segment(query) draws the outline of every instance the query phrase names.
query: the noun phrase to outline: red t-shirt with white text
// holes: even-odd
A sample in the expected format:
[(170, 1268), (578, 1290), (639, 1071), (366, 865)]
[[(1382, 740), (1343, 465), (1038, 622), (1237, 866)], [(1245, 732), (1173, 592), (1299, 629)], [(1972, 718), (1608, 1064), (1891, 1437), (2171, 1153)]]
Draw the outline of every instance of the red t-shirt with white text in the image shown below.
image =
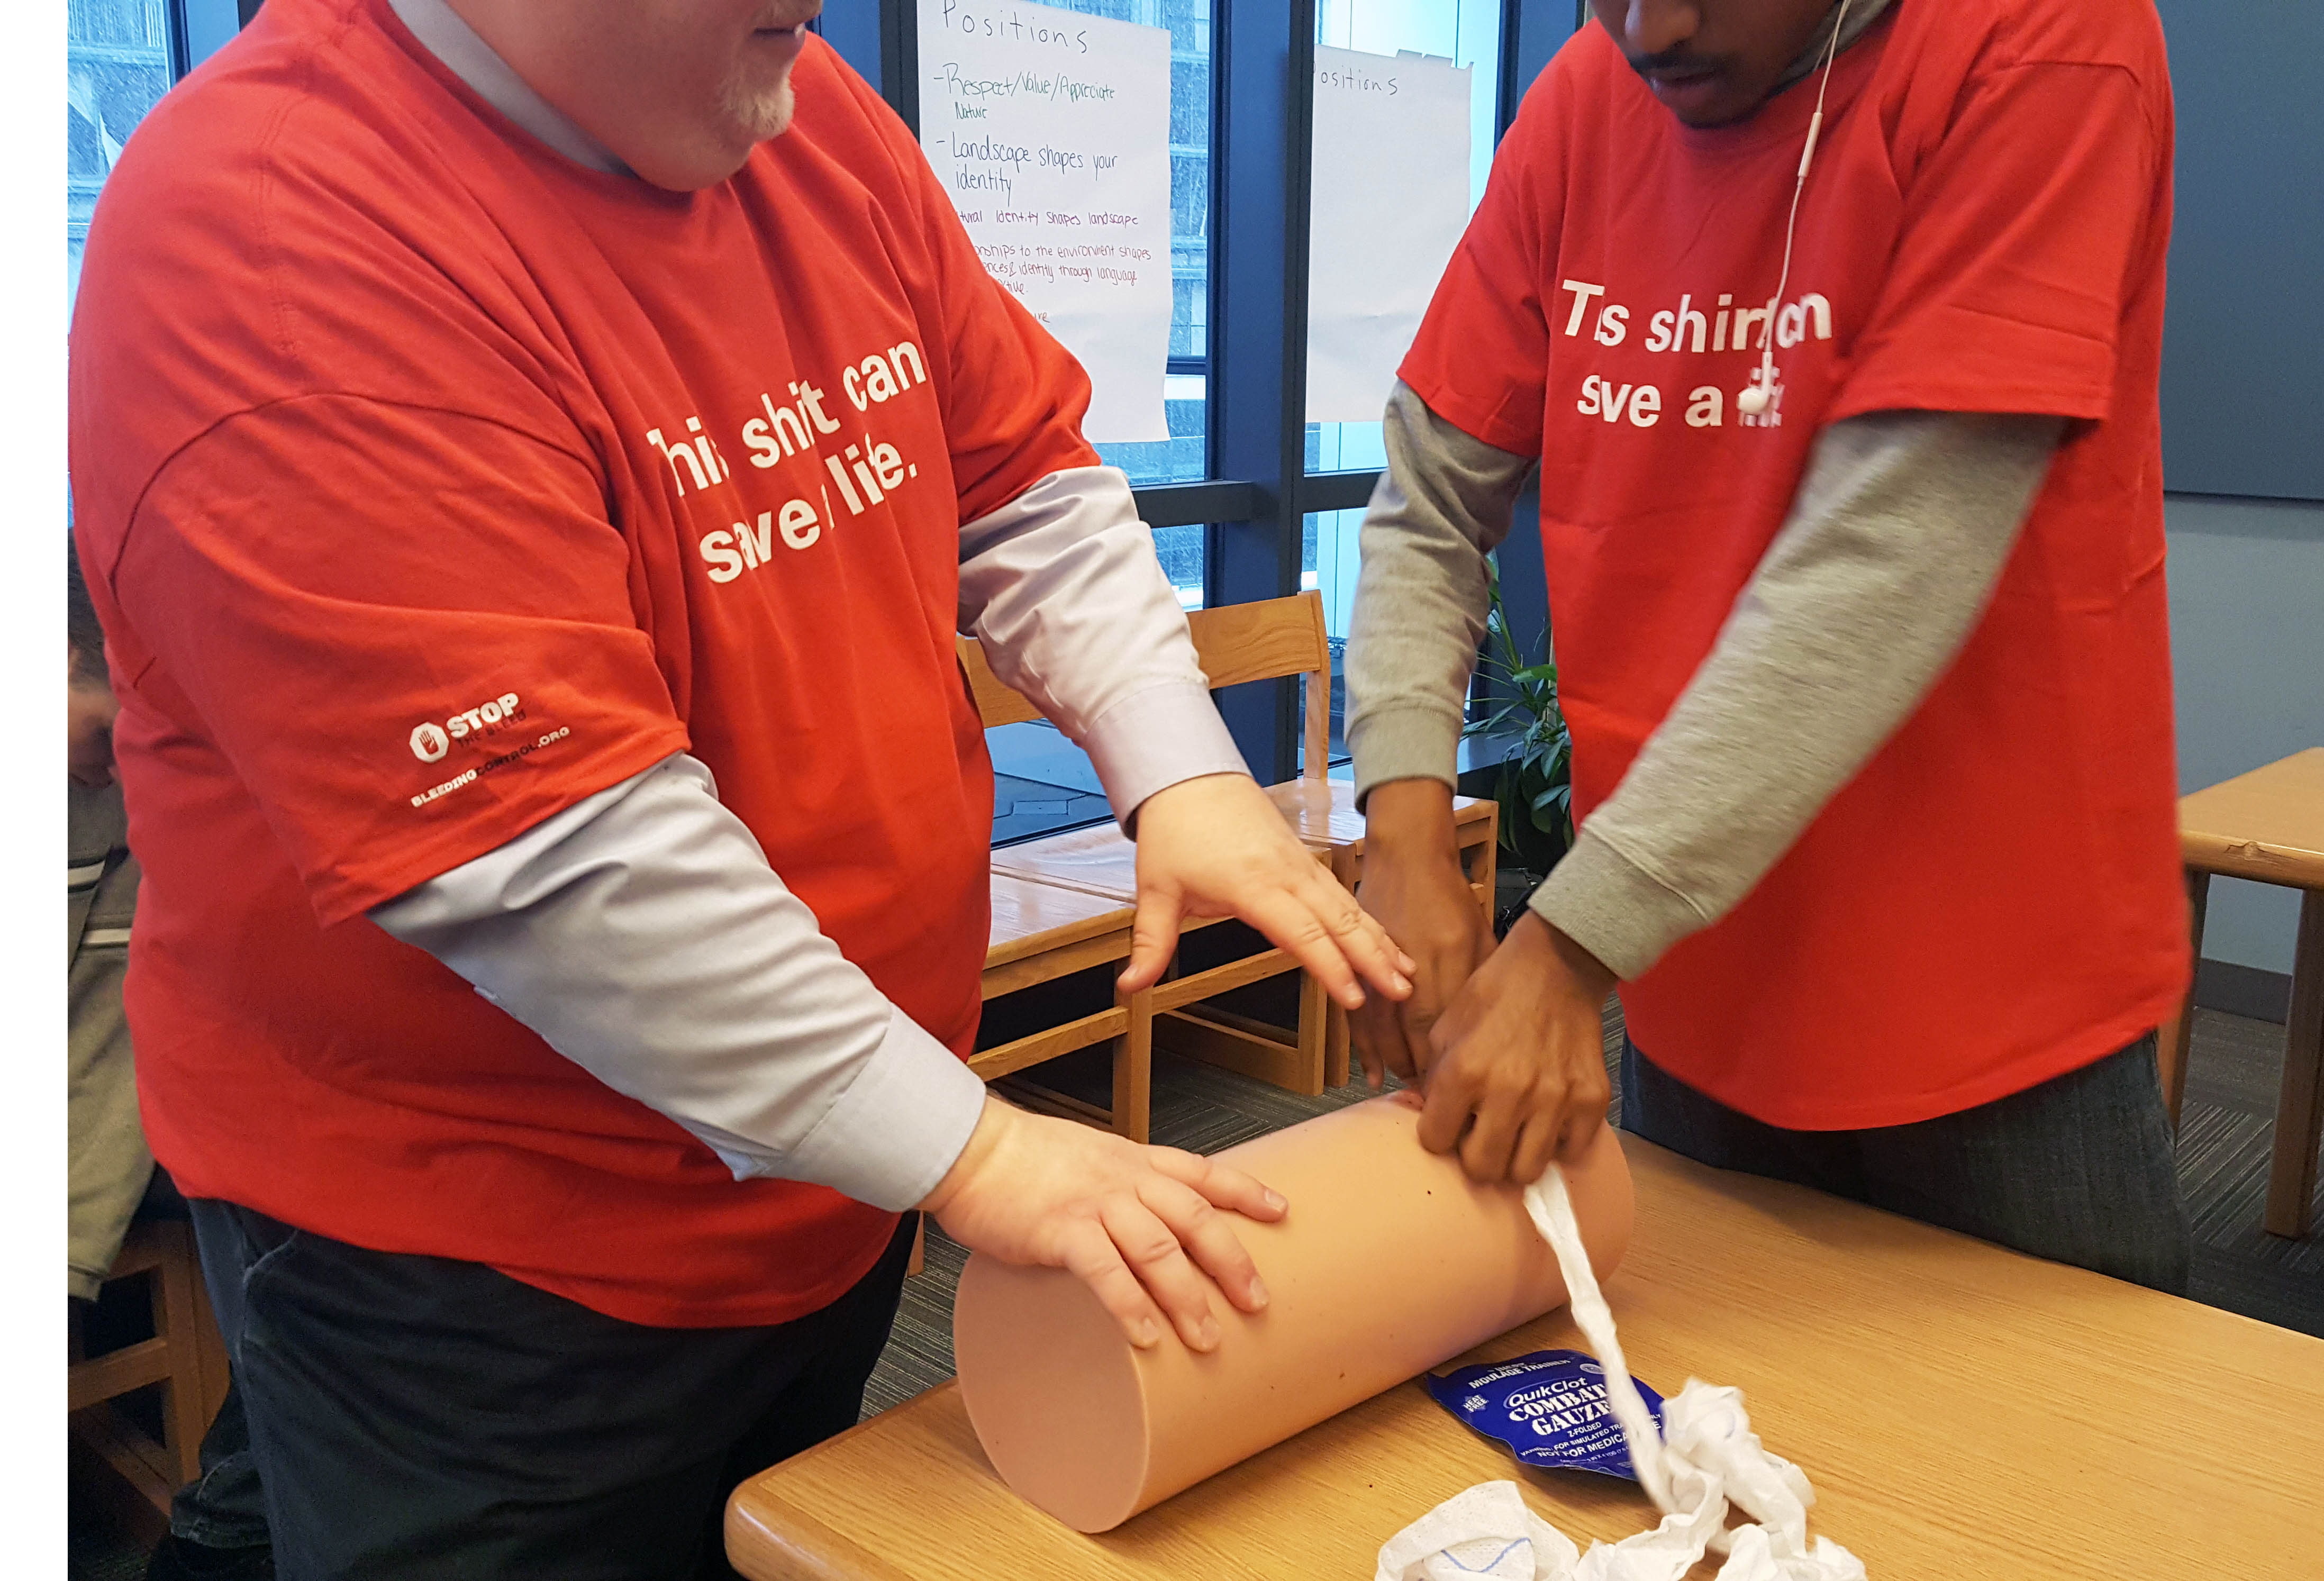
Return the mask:
[[(1599, 26), (1582, 28), (1530, 89), (1401, 374), (1437, 414), (1497, 447), (1541, 457), (1542, 534), (1579, 816), (1603, 802), (1694, 673), (1786, 515), (1822, 425), (1884, 409), (2049, 414), (2073, 419), (1980, 625), (1929, 697), (1731, 915), (1679, 944), (1623, 994), (1636, 1041), (1655, 1062), (1725, 1104), (1785, 1127), (1846, 1128), (1906, 1123), (1996, 1099), (2102, 1056), (2158, 1025), (2184, 988), (2189, 961), (2177, 869), (2156, 390), (2170, 204), (2172, 114), (2162, 34), (2148, 0), (1903, 0), (1836, 64), (1784, 300), (1774, 305), (1787, 209), (1817, 84), (1812, 77), (1731, 128), (1687, 129), (1655, 99)], [(1752, 418), (1735, 408), (1771, 327), (1781, 382), (1772, 411)]]
[(128, 988), (148, 1135), (181, 1187), (368, 1247), (475, 1260), (623, 1319), (677, 1327), (779, 1322), (827, 1303), (869, 1269), (894, 1218), (818, 1186), (741, 1182), (682, 1128), (571, 1065), (428, 955), (389, 939), (362, 914), (677, 750), (690, 750), (840, 949), (913, 1019), (964, 1054), (979, 1014), (991, 786), (979, 722), (955, 663), (959, 527), (1059, 468), (1095, 463), (1079, 431), (1086, 377), (984, 271), (908, 131), (819, 41), (796, 66), (797, 122), (721, 186), (682, 195), (573, 165), (505, 120), (437, 62), (379, 0), (271, 0), (251, 29), (165, 100), (132, 141), (95, 215), (70, 363), (77, 536), (108, 631), (123, 706), (115, 740), (145, 882)]

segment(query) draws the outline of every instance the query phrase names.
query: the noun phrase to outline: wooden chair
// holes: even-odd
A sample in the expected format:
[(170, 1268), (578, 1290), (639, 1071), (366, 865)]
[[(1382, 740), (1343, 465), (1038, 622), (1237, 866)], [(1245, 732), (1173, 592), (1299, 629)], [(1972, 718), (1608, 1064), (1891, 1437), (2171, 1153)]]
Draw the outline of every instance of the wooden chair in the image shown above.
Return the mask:
[[(1143, 1144), (1149, 1126), (1152, 990), (1127, 996), (1115, 991), (1112, 1007), (1048, 1026), (977, 1052), (967, 1062), (987, 1082), (1005, 1082), (1011, 1097), (1031, 1108), (1086, 1121)], [(982, 994), (986, 1002), (1099, 966), (1119, 966), (1130, 954), (1132, 910), (1116, 900), (1079, 890), (1042, 885), (998, 872), (991, 875), (992, 922)], [(1035, 1083), (1019, 1073), (1065, 1053), (1111, 1040), (1114, 1048), (1111, 1107), (1103, 1109)]]
[[(2319, 1133), (2324, 1131), (2324, 748), (2314, 748), (2184, 797), (2180, 802), (2181, 837), (2195, 953), (2200, 957), (2209, 878), (2215, 873), (2292, 887), (2303, 891), (2273, 1155), (2263, 1226), (2272, 1234), (2296, 1238), (2306, 1234), (2317, 1175)], [(2172, 1023), (2161, 1029), (2157, 1052), (2167, 1105), (2175, 1126), (2181, 1103), (2193, 1010), (2191, 993)]]
[[(174, 1491), (199, 1475), (199, 1444), (227, 1391), (228, 1364), (202, 1282), (191, 1227), (182, 1222), (150, 1221), (133, 1225), (106, 1279), (107, 1284), (143, 1278), (150, 1287), (154, 1337), (120, 1349), (85, 1358), (77, 1325), (72, 1336), (68, 1374), (69, 1428), (78, 1449), (93, 1454), (166, 1521)], [(163, 1385), (163, 1440), (159, 1444), (112, 1403), (122, 1396), (155, 1384)]]
[[(1189, 972), (1175, 961), (1169, 976), (1143, 996), (1150, 1004), (1154, 1044), (1313, 1096), (1323, 1090), (1326, 998), (1319, 982), (1302, 974), (1297, 1024), (1289, 1034), (1268, 1024), (1197, 1003), (1249, 985), (1301, 970), (1288, 951), (1266, 947), (1206, 969)], [(1073, 890), (1117, 905), (1135, 905), (1135, 848), (1110, 823), (994, 851), (994, 882), (1011, 879), (1047, 887)], [(1209, 927), (1222, 919), (1194, 919), (1185, 924), (1184, 933)]]
[[(1350, 784), (1328, 780), (1330, 653), (1320, 594), (1305, 594), (1194, 611), (1187, 620), (1198, 658), (1213, 688), (1297, 675), (1305, 683), (1305, 747), (1300, 777), (1268, 788), (1296, 835), (1350, 887), (1360, 878), (1364, 831)], [(1197, 1001), (1296, 969), (1283, 951), (1265, 951), (1206, 971), (1176, 976), (1157, 990), (1156, 1036), (1164, 1046), (1311, 1095), (1350, 1079), (1346, 1014), (1314, 985), (1303, 982), (1297, 1028), (1286, 1042), (1274, 1027)], [(1030, 841), (994, 853), (994, 871), (1134, 902), (1134, 846), (1108, 823)], [(1492, 908), (1497, 807), (1490, 800), (1455, 798), (1455, 822), (1462, 855), (1489, 922)], [(962, 661), (986, 726), (1038, 719), (1037, 708), (994, 676), (973, 639), (962, 639)]]

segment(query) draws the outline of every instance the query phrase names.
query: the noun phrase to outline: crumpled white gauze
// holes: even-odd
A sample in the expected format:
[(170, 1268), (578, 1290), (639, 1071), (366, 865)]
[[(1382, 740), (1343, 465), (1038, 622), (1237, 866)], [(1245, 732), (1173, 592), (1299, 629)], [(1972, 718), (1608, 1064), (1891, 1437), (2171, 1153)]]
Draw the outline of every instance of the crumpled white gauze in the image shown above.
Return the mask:
[[(1751, 1429), (1739, 1391), (1692, 1379), (1665, 1402), (1661, 1434), (1634, 1383), (1580, 1237), (1562, 1172), (1554, 1165), (1525, 1195), (1528, 1212), (1556, 1255), (1576, 1324), (1603, 1366), (1609, 1408), (1622, 1429), (1640, 1484), (1664, 1515), (1657, 1527), (1612, 1545), (1594, 1543), (1586, 1554), (1526, 1507), (1516, 1482), (1479, 1484), (1435, 1508), (1381, 1548), (1375, 1581), (1447, 1581), (1481, 1574), (1515, 1581), (1678, 1581), (1709, 1551), (1726, 1555), (1718, 1581), (1867, 1581), (1862, 1561), (1826, 1537), (1807, 1542), (1806, 1512), (1815, 1500), (1811, 1484), (1799, 1467), (1766, 1450)], [(1725, 1529), (1730, 1504), (1752, 1517), (1752, 1523)]]
[(1479, 1576), (1524, 1581), (1571, 1576), (1579, 1555), (1573, 1542), (1527, 1508), (1517, 1483), (1506, 1480), (1479, 1484), (1448, 1500), (1393, 1539), (1380, 1551), (1378, 1574), (1381, 1581), (1452, 1581)]

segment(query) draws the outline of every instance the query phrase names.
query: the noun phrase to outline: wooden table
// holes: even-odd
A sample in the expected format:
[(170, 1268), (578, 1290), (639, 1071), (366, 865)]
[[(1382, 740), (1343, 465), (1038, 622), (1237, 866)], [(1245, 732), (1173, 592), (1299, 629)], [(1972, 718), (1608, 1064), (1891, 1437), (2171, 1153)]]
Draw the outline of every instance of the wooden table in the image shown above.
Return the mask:
[[(1821, 1494), (1810, 1523), (1863, 1558), (1874, 1581), (2312, 1578), (2324, 1575), (2324, 1341), (2015, 1253), (1794, 1187), (1713, 1172), (1626, 1136), (1640, 1204), (1632, 1252), (1606, 1287), (1634, 1372), (1672, 1393), (1692, 1374), (1740, 1386), (1768, 1448), (1803, 1464)], [(745, 1483), (728, 1508), (729, 1554), (752, 1579), (956, 1577), (963, 1581), (1370, 1577), (1379, 1545), (1436, 1503), (1480, 1480), (1520, 1479), (1535, 1508), (1582, 1546), (1646, 1529), (1652, 1509), (1635, 1487), (1583, 1473), (1527, 1473), (1408, 1383), (1373, 1399), (1097, 1538), (1074, 1533), (1015, 1498), (993, 1476), (949, 1383)], [(1470, 1360), (1581, 1344), (1563, 1310), (1481, 1348)]]
[[(1294, 956), (1280, 948), (1262, 948), (1248, 955), (1190, 972), (1176, 960), (1151, 993), (1154, 1045), (1311, 1097), (1332, 1085), (1333, 1005), (1318, 980), (1302, 973), (1296, 1026), (1286, 1030), (1202, 1002), (1257, 981), (1301, 971)], [(1126, 905), (1136, 904), (1136, 846), (1111, 822), (992, 850), (991, 866), (995, 886), (1011, 879), (1082, 893)], [(1222, 918), (1182, 918), (1181, 934), (1215, 924)], [(1302, 841), (1319, 863), (1331, 869), (1333, 859), (1330, 850)], [(1336, 1082), (1346, 1080), (1344, 1055)]]
[[(2194, 951), (2200, 959), (2210, 875), (2220, 874), (2298, 888), (2303, 892), (2272, 1163), (2264, 1224), (2273, 1234), (2297, 1238), (2306, 1233), (2316, 1180), (2319, 1138), (2324, 1136), (2324, 749), (2317, 747), (2186, 796), (2180, 803), (2181, 843), (2187, 876)], [(2191, 995), (2164, 1042), (2163, 1074), (2168, 1105), (2175, 1120), (2183, 1086), (2192, 1017)]]

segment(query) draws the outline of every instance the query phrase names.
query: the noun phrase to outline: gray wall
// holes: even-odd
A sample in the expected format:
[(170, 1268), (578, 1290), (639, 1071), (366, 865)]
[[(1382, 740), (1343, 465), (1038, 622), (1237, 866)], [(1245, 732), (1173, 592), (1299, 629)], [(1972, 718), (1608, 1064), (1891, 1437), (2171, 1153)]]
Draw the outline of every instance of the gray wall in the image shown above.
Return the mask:
[(2171, 488), (2208, 494), (2324, 500), (2324, 447), (2315, 444), (2314, 360), (2324, 339), (2324, 294), (2316, 290), (2318, 252), (2324, 243), (2324, 145), (2313, 116), (2315, 65), (2324, 48), (2324, 5), (2312, 0), (2159, 0), (2176, 100), (2175, 189), (2161, 392), (2165, 474)]
[[(2181, 790), (2192, 791), (2324, 741), (2324, 502), (2175, 495), (2167, 499), (2168, 563)], [(2240, 880), (2213, 879), (2203, 952), (2209, 958), (2280, 973), (2291, 971), (2298, 905), (2296, 891)]]

